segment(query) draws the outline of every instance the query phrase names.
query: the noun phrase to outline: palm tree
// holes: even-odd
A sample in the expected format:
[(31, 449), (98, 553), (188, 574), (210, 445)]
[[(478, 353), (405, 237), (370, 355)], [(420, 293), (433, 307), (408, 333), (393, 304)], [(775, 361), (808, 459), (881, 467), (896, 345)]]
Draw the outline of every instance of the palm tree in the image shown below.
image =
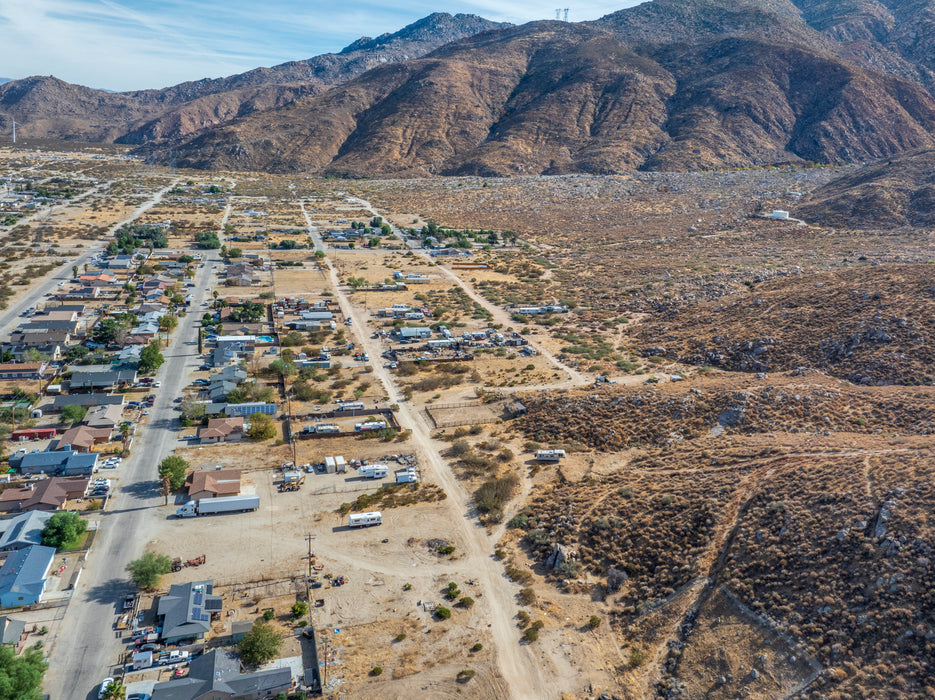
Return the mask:
[(120, 432), (123, 445), (123, 451), (126, 452), (127, 450), (127, 445), (130, 433), (130, 423), (122, 423), (120, 427)]
[(115, 680), (110, 682), (101, 697), (104, 700), (125, 700), (127, 692), (126, 686), (123, 685), (121, 681)]

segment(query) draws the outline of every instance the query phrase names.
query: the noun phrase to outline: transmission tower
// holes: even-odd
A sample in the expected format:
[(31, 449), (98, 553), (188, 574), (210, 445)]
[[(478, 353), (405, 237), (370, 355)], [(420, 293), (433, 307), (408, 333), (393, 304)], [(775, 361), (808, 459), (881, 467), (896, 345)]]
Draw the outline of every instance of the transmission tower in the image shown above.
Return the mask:
[(561, 9), (556, 7), (555, 12), (555, 18), (558, 22), (561, 18)]
[(565, 22), (569, 22), (568, 21), (569, 8), (564, 8), (563, 13)]

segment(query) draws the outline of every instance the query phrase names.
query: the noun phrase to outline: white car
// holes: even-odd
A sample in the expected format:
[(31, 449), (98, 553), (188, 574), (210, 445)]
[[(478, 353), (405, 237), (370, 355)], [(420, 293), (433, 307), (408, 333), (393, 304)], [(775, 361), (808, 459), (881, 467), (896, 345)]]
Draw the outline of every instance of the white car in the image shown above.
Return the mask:
[(102, 681), (98, 695), (98, 699), (101, 700), (110, 684), (114, 682), (114, 678), (108, 677)]

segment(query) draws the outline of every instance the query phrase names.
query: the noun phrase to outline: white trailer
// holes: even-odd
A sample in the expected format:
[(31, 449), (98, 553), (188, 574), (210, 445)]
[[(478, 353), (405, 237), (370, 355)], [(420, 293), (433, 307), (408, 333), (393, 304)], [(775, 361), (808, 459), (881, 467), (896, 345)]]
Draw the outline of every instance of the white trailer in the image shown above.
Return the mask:
[(555, 449), (553, 450), (538, 450), (535, 455), (536, 461), (545, 462), (557, 462), (566, 456), (564, 449)]
[(373, 479), (385, 478), (388, 474), (389, 470), (386, 465), (378, 464), (372, 464), (360, 468), (359, 473), (360, 476)]
[(259, 506), (259, 495), (240, 495), (238, 496), (222, 497), (193, 500), (186, 503), (176, 511), (177, 517), (183, 518), (211, 514), (256, 511)]
[(365, 512), (367, 513), (349, 514), (349, 527), (356, 528), (374, 526), (382, 524), (382, 516), (380, 512)]

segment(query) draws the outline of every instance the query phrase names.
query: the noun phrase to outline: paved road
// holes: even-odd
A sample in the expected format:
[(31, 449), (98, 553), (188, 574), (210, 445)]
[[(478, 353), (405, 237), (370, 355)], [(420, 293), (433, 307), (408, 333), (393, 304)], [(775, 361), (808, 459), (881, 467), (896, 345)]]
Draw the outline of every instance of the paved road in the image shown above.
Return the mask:
[(118, 228), (134, 221), (151, 208), (161, 201), (162, 197), (180, 181), (176, 180), (170, 185), (155, 193), (125, 218), (111, 226), (98, 242), (76, 259), (71, 260), (71, 264), (67, 264), (48, 273), (39, 284), (34, 286), (23, 296), (12, 303), (3, 313), (3, 319), (0, 323), (0, 337), (7, 338), (13, 329), (26, 320), (21, 314), (28, 308), (33, 307), (46, 300), (46, 295), (58, 291), (59, 282), (71, 279), (71, 266), (76, 265), (81, 269), (107, 244)]
[(108, 674), (124, 648), (113, 629), (116, 614), (124, 596), (133, 590), (125, 572), (126, 564), (144, 551), (150, 538), (151, 525), (166, 519), (174, 510), (164, 507), (156, 470), (159, 462), (178, 445), (177, 413), (173, 405), (174, 398), (182, 395), (190, 371), (202, 361), (197, 355), (197, 328), (210, 284), (214, 283), (212, 266), (218, 259), (216, 253), (207, 253), (205, 267), (197, 270), (190, 314), (181, 319), (170, 347), (163, 351), (166, 361), (157, 376), (162, 385), (146, 425), (137, 430), (130, 456), (120, 468), (116, 492), (107, 509), (100, 517), (101, 527), (50, 657), (50, 668), (45, 681), (46, 692), (57, 700), (95, 698), (101, 680)]

